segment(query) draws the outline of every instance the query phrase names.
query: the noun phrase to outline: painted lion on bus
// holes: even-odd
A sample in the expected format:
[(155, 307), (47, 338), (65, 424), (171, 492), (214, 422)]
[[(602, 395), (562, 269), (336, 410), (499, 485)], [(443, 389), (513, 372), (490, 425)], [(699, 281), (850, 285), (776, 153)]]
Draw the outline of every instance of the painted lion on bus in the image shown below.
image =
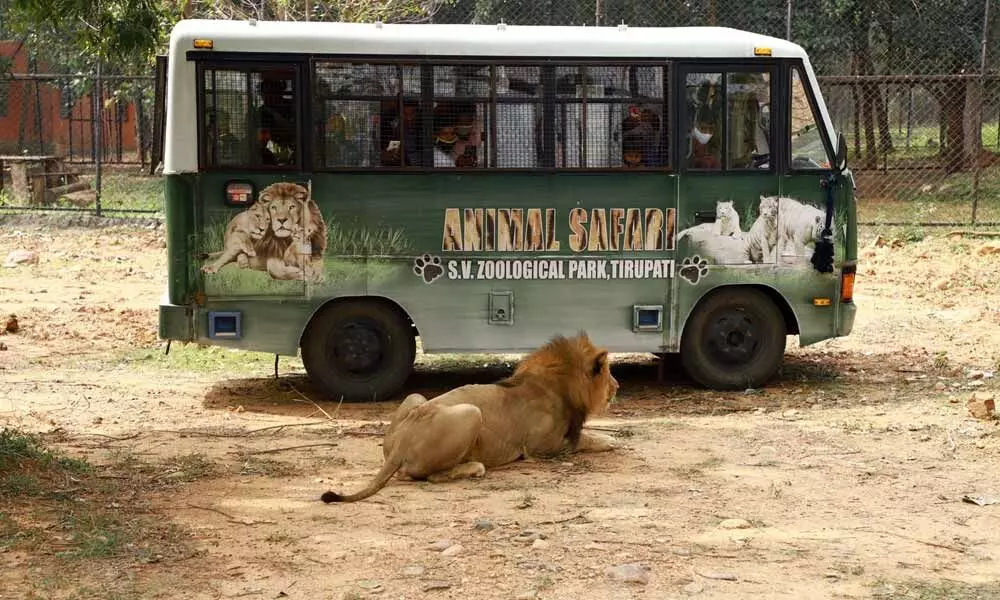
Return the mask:
[(223, 250), (208, 255), (213, 261), (201, 268), (205, 273), (214, 273), (227, 263), (236, 262), (239, 267), (265, 271), (274, 279), (319, 281), (323, 279), (323, 257), (327, 247), (327, 225), (318, 206), (310, 197), (307, 189), (295, 183), (279, 182), (268, 186), (261, 191), (255, 203), (231, 219), (224, 235)]
[(509, 377), (495, 384), (470, 384), (452, 390), (430, 400), (418, 394), (410, 394), (393, 414), (383, 441), (384, 464), (369, 485), (359, 492), (347, 496), (329, 490), (320, 497), (325, 502), (351, 502), (365, 499), (382, 489), (398, 471), (400, 478), (439, 482), (484, 475), (487, 469), (530, 457), (549, 457), (568, 452), (597, 452), (613, 450), (614, 445), (609, 437), (582, 431), (587, 419), (603, 410), (616, 394), (619, 384), (610, 372), (607, 351), (594, 346), (584, 332), (572, 338), (557, 336), (521, 361)]

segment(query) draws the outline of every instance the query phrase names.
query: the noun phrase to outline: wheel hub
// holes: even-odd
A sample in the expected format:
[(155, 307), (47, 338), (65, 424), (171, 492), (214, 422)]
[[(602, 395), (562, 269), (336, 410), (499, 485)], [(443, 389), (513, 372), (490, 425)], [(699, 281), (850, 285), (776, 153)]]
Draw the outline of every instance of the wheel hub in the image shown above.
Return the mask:
[(758, 353), (761, 337), (758, 327), (750, 315), (742, 311), (726, 311), (711, 326), (707, 340), (710, 353), (718, 360), (731, 365), (745, 364), (751, 361)]
[(372, 325), (360, 323), (352, 323), (341, 328), (331, 340), (331, 360), (341, 369), (355, 373), (361, 373), (373, 370), (381, 362), (383, 345), (378, 331)]

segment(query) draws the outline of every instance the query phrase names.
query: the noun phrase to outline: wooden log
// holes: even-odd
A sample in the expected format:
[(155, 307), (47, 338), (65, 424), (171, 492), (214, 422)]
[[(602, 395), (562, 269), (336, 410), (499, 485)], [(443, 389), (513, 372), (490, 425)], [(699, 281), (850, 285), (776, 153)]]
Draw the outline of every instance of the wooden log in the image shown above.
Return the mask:
[(30, 201), (30, 185), (28, 175), (28, 163), (17, 161), (19, 162), (11, 162), (10, 167), (12, 186), (12, 198), (15, 204), (27, 205)]
[(75, 192), (88, 190), (92, 187), (89, 182), (84, 181), (51, 188), (45, 191), (45, 202), (49, 204), (56, 202), (62, 196)]

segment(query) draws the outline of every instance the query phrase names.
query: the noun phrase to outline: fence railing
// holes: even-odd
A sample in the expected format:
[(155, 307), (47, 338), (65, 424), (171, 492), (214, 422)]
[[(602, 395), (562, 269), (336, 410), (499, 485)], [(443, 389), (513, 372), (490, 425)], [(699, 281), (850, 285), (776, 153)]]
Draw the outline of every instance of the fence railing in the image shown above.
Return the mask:
[[(445, 23), (484, 23), (647, 26), (722, 25), (793, 40), (809, 52), (834, 123), (848, 138), (849, 163), (858, 184), (859, 216), (861, 223), (943, 225), (1000, 223), (1000, 16), (990, 6), (998, 0), (932, 0), (898, 3), (832, 3), (825, 0), (760, 0), (754, 3), (728, 3), (717, 0), (660, 1), (644, 3), (621, 0), (427, 0), (422, 15), (409, 14), (399, 20)], [(155, 76), (123, 77), (90, 73), (81, 75), (15, 74), (0, 83), (0, 154), (60, 158), (65, 177), (54, 176), (47, 185), (64, 190), (28, 198), (18, 191), (8, 163), (0, 200), (0, 208), (82, 210), (102, 212), (158, 211), (162, 204), (162, 180), (152, 174), (159, 157), (153, 156)], [(330, 4), (289, 0), (276, 3), (262, 0), (246, 18), (337, 19)], [(201, 11), (221, 10), (218, 3), (196, 3)], [(240, 16), (205, 13), (197, 17)]]
[(160, 211), (162, 203), (162, 180), (152, 175), (155, 166), (150, 158), (153, 145), (153, 98), (154, 76), (129, 76), (89, 74), (14, 73), (0, 80), (0, 162), (2, 166), (0, 208), (11, 210), (49, 210), (130, 213), (151, 213)]

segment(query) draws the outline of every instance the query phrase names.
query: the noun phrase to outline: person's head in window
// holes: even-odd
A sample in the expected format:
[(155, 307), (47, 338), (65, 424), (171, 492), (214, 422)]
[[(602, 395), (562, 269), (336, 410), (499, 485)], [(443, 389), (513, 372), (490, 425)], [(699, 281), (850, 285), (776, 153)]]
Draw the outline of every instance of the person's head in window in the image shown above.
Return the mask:
[(703, 106), (697, 111), (691, 133), (691, 165), (695, 168), (716, 169), (721, 168), (721, 157), (717, 123), (717, 119), (711, 110)]
[(463, 103), (441, 103), (435, 109), (434, 119), (435, 127), (434, 149), (435, 159), (435, 166), (449, 166), (468, 167), (477, 165), (476, 149), (480, 142), (480, 134), (474, 105), (467, 105)]

